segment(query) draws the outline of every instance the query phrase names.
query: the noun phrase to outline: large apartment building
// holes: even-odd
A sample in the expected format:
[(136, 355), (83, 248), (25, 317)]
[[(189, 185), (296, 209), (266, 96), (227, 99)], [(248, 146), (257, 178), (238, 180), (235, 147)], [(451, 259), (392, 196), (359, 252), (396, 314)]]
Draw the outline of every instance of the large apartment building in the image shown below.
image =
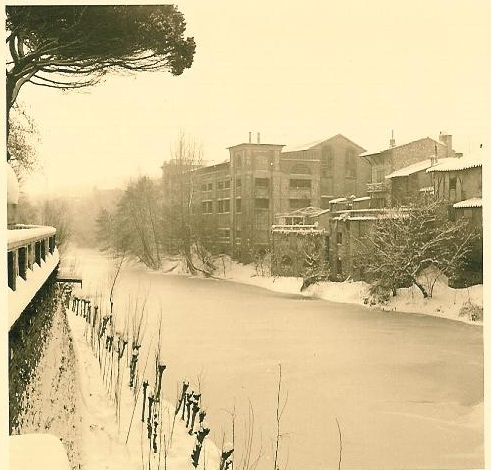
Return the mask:
[(207, 226), (215, 228), (216, 236), (211, 237), (210, 244), (215, 251), (228, 253), (243, 261), (249, 261), (257, 252), (268, 249), (271, 244), (271, 227), (274, 223), (276, 214), (282, 213), (309, 206), (329, 207), (329, 202), (335, 198), (364, 193), (370, 178), (370, 165), (358, 157), (365, 149), (340, 134), (308, 144), (284, 149), (285, 145), (261, 143), (259, 133), (255, 144), (249, 136), (249, 142), (229, 147), (229, 160), (219, 164), (190, 169), (185, 172), (176, 171), (177, 166), (169, 163), (163, 164), (163, 176), (169, 197), (176, 198), (178, 183), (192, 185), (191, 192), (195, 210)]

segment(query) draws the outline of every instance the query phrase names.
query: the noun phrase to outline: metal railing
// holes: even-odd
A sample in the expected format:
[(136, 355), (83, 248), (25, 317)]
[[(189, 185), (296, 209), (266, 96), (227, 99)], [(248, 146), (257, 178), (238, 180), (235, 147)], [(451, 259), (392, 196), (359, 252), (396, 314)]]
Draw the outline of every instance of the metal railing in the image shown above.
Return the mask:
[(388, 182), (375, 182), (373, 183), (368, 183), (367, 186), (367, 191), (368, 193), (379, 192), (384, 192), (389, 190), (389, 184), (386, 183)]

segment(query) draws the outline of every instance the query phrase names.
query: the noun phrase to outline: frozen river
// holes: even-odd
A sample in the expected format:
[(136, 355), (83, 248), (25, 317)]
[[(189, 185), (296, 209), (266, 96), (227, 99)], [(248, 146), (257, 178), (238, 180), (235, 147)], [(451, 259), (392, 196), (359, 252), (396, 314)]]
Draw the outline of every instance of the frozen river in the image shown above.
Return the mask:
[[(124, 268), (115, 289), (115, 311), (128, 311), (129, 299), (147, 298), (145, 335), (150, 344), (156, 344), (159, 315), (163, 322), (161, 348), (167, 365), (165, 387), (167, 399), (174, 401), (178, 384), (187, 378), (197, 390), (199, 381), (213, 440), (220, 446), (223, 440), (232, 442), (231, 414), (235, 406), (236, 445), (239, 460), (250, 400), (254, 415), (254, 435), (253, 458), (262, 444), (262, 455), (258, 470), (272, 469), (272, 446), (276, 433), (276, 403), (278, 380), (278, 364), (282, 364), (282, 399), (287, 395), (286, 408), (281, 420), (281, 469), (325, 470), (338, 468), (339, 455), (338, 418), (342, 436), (341, 469), (462, 469), (483, 467), (483, 343), (481, 327), (426, 316), (367, 310), (362, 307), (275, 293), (258, 288), (229, 282), (150, 273), (138, 266)], [(97, 290), (108, 281), (107, 264), (95, 251), (80, 251), (85, 290)]]

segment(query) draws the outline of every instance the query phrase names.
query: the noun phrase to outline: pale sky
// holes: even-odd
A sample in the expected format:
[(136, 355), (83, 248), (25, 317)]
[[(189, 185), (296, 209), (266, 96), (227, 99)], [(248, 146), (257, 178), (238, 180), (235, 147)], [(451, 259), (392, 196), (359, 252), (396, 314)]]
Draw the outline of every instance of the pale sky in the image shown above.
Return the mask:
[(62, 187), (77, 192), (84, 187), (113, 187), (141, 174), (157, 176), (181, 130), (204, 147), (204, 159), (213, 163), (228, 159), (227, 147), (248, 141), (248, 132), (261, 133), (261, 142), (292, 145), (329, 137), (341, 133), (368, 150), (387, 148), (392, 129), (398, 145), (427, 135), (437, 139), (440, 131), (451, 133), (455, 150), (466, 153), (481, 145), (490, 148), (490, 13), (488, 0), (432, 0), (258, 1), (239, 2), (211, 0), (177, 2), (187, 21), (187, 35), (194, 36), (197, 48), (193, 67), (177, 77), (162, 73), (110, 77), (97, 86), (78, 91), (65, 92), (28, 85), (22, 89), (19, 98), (39, 126), (41, 140), (38, 153), (43, 169), (30, 183), (31, 190), (58, 192)]

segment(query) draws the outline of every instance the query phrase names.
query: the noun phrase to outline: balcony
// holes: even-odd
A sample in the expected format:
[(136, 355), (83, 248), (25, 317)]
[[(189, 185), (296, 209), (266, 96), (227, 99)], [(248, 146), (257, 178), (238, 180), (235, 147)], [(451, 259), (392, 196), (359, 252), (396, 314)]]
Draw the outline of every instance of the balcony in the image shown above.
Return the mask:
[(9, 330), (57, 266), (59, 262), (59, 255), (55, 243), (56, 228), (47, 226), (17, 225), (7, 230), (8, 294)]
[(367, 186), (367, 193), (375, 193), (388, 192), (389, 190), (389, 183), (387, 182), (376, 182), (374, 183), (368, 183)]
[(324, 233), (324, 229), (320, 228), (318, 224), (306, 225), (298, 224), (296, 225), (272, 225), (271, 229), (273, 233), (320, 233), (320, 234)]

